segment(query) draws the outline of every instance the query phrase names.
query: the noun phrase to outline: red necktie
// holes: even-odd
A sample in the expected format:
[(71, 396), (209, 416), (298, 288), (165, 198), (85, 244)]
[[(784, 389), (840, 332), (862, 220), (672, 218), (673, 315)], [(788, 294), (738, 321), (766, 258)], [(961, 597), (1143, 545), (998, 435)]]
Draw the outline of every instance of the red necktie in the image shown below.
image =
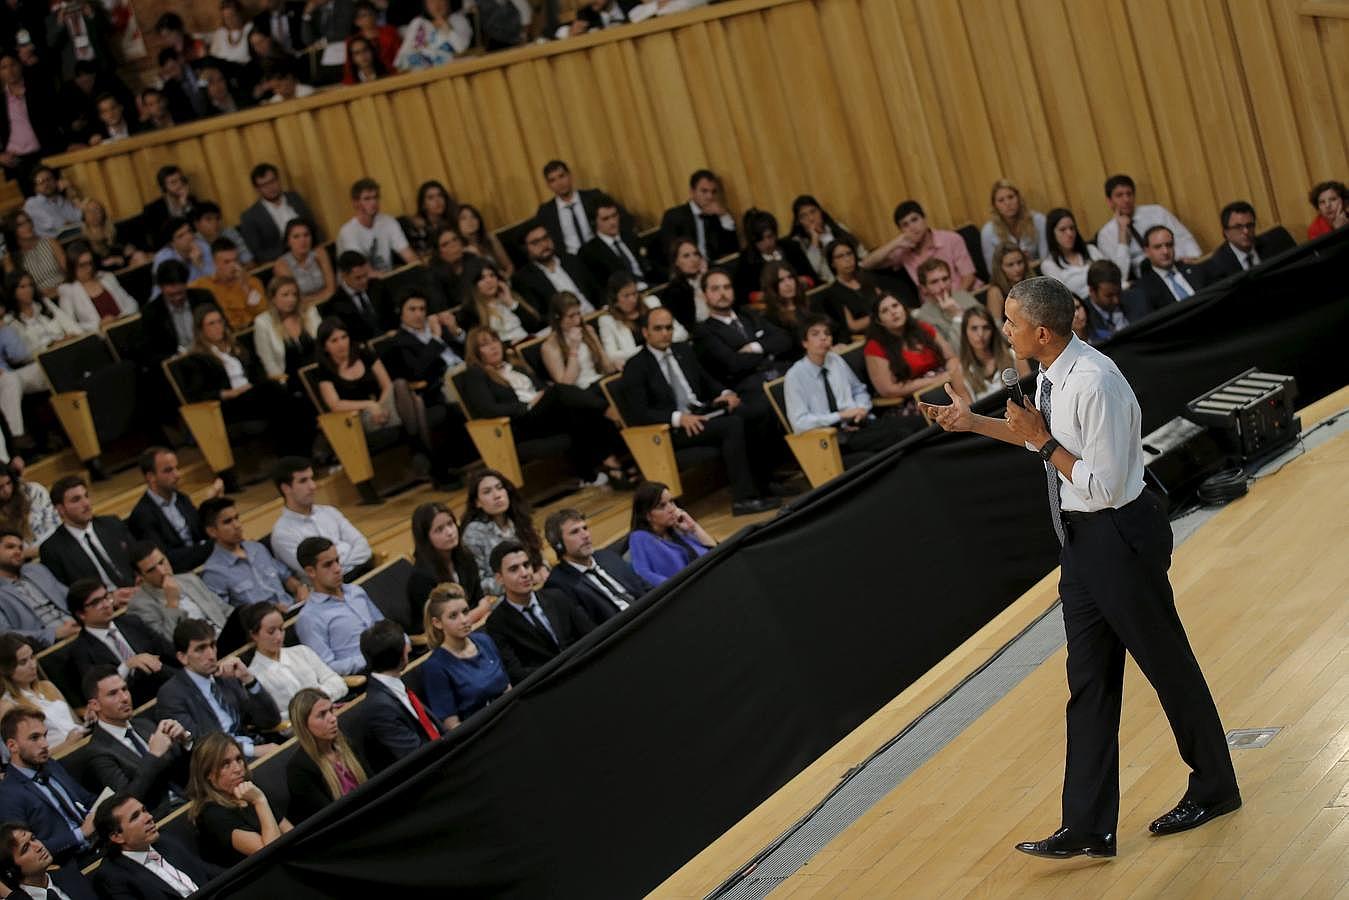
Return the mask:
[(409, 700), (415, 712), (417, 717), (429, 739), (434, 740), (440, 736), (440, 733), (416, 694), (409, 690), (407, 693)]

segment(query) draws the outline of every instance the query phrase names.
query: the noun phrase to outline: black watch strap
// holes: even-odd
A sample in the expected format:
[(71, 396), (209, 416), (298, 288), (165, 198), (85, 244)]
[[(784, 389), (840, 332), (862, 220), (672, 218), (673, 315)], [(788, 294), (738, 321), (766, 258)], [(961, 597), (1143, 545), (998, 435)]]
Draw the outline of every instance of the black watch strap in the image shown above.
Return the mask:
[(1038, 451), (1039, 455), (1046, 461), (1050, 460), (1055, 450), (1059, 448), (1060, 444), (1052, 436)]

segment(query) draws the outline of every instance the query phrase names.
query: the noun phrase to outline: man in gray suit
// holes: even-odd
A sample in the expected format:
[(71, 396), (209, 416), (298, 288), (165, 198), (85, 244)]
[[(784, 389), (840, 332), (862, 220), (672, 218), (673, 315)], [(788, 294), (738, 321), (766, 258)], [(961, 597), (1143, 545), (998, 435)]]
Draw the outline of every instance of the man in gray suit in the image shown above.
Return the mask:
[(219, 633), (234, 609), (208, 588), (199, 577), (191, 573), (174, 573), (165, 553), (154, 542), (142, 541), (131, 544), (128, 553), (138, 576), (138, 589), (129, 602), (126, 614), (137, 618), (171, 643), (175, 627), (183, 620), (193, 618), (207, 620)]
[(69, 614), (64, 604), (67, 590), (45, 566), (37, 562), (23, 563), (24, 544), (18, 532), (8, 528), (0, 528), (0, 630), (15, 632), (36, 641), (44, 647), (79, 633), (80, 627)]

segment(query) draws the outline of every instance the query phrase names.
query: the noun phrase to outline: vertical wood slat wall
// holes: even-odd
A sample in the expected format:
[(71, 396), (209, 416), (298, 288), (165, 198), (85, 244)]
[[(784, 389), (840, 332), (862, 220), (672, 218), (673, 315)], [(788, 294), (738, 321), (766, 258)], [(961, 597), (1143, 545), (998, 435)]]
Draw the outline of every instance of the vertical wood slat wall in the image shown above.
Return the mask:
[(737, 0), (691, 13), (543, 46), (520, 49), (292, 103), (285, 110), (257, 110), (54, 158), (81, 185), (123, 218), (157, 195), (154, 171), (172, 161), (189, 172), (196, 196), (214, 198), (233, 219), (255, 198), (246, 174), (255, 162), (271, 160), (312, 204), (330, 236), (350, 214), (347, 187), (365, 174), (382, 182), (386, 211), (409, 211), (419, 182), (439, 178), (457, 198), (479, 205), (492, 228), (529, 215), (546, 194), (539, 168), (551, 157), (568, 159), (581, 185), (604, 185), (649, 223), (685, 196), (688, 173), (706, 165), (725, 176), (731, 208), (768, 207), (786, 224), (792, 197), (809, 191), (873, 245), (891, 234), (890, 212), (899, 200), (915, 196), (938, 225), (986, 220), (991, 182), (1009, 176), (1037, 210), (1067, 204), (1091, 232), (1107, 218), (1101, 183), (1111, 171), (1130, 172), (1142, 199), (1172, 207), (1210, 249), (1221, 239), (1216, 212), (1229, 199), (1249, 198), (1263, 223), (1284, 222), (1299, 236), (1313, 214), (1305, 195), (1314, 181), (1349, 175), (1349, 19), (1298, 14), (1299, 0), (1134, 0), (1121, 4), (1082, 0)]

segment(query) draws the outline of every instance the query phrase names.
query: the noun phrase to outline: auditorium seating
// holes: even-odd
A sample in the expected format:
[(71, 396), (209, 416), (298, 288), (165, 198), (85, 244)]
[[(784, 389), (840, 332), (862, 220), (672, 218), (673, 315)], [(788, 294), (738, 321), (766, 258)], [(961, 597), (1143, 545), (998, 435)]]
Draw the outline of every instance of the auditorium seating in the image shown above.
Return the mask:
[(714, 447), (689, 447), (676, 451), (671, 440), (671, 426), (667, 424), (631, 426), (626, 423), (631, 419), (628, 395), (623, 384), (623, 376), (619, 374), (606, 377), (599, 383), (610, 403), (618, 412), (620, 419), (620, 432), (645, 480), (662, 482), (667, 485), (674, 496), (679, 497), (685, 495), (681, 471), (720, 461), (720, 452)]

